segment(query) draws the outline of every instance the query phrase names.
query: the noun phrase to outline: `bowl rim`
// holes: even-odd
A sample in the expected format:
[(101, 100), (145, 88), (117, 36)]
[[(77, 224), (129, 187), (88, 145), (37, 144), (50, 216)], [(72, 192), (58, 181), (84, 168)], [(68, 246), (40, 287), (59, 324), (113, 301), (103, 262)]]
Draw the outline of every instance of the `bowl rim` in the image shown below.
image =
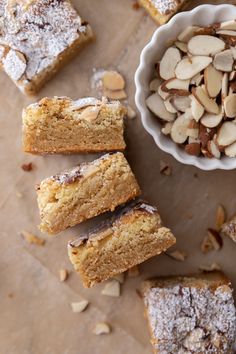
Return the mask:
[[(142, 76), (145, 71), (147, 55), (154, 50), (158, 53), (158, 49), (155, 46), (159, 36), (164, 32), (170, 30), (175, 23), (186, 17), (193, 17), (200, 11), (209, 11), (214, 15), (217, 11), (228, 10), (232, 10), (236, 17), (236, 6), (232, 4), (223, 4), (217, 5), (207, 4), (203, 4), (189, 11), (180, 12), (172, 17), (169, 22), (157, 28), (154, 32), (151, 38), (142, 50), (139, 63), (134, 78), (136, 90), (135, 95), (135, 102), (139, 112), (140, 112), (142, 124), (145, 129), (153, 138), (158, 147), (165, 152), (170, 154), (178, 161), (187, 165), (192, 165), (206, 171), (218, 169), (229, 170), (236, 168), (236, 158), (224, 157), (220, 159), (192, 156), (183, 151), (185, 155), (183, 158), (178, 150), (179, 146), (175, 143), (176, 149), (169, 145), (161, 142), (159, 138), (158, 130), (154, 130), (148, 123), (148, 117), (153, 116), (146, 106), (145, 100), (146, 98), (145, 94), (142, 88), (141, 79)], [(197, 26), (197, 23), (193, 24)]]

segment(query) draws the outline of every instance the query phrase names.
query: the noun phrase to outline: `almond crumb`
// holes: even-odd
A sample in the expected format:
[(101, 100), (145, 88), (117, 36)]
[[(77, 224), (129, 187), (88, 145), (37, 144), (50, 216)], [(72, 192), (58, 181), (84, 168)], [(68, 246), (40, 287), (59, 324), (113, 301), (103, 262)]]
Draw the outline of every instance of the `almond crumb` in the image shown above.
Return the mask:
[(73, 302), (71, 303), (72, 311), (75, 313), (80, 313), (82, 312), (88, 307), (89, 303), (87, 300), (82, 300), (78, 302)]
[(213, 262), (212, 264), (208, 265), (202, 265), (199, 267), (199, 271), (200, 270), (204, 272), (208, 272), (215, 271), (217, 270), (220, 271), (221, 269), (220, 265), (216, 264), (218, 263)]
[(220, 230), (223, 224), (225, 223), (226, 219), (226, 213), (224, 207), (221, 205), (219, 205), (217, 209), (216, 216), (216, 226), (217, 230)]
[(26, 241), (31, 244), (36, 244), (42, 246), (45, 244), (45, 240), (27, 231), (23, 230), (22, 232), (21, 230), (21, 235), (25, 240)]
[(99, 324), (98, 322), (93, 330), (93, 333), (96, 335), (109, 334), (111, 332), (111, 328), (109, 324), (104, 322), (99, 322)]
[(19, 192), (16, 192), (17, 199), (18, 197), (19, 199), (23, 197), (23, 194)]
[(207, 230), (207, 234), (203, 240), (201, 244), (201, 250), (203, 253), (207, 253), (213, 250), (218, 251), (222, 248), (223, 244), (223, 241), (220, 235), (216, 230), (210, 228)]
[(117, 297), (121, 296), (120, 295), (120, 282), (114, 279), (109, 281), (105, 284), (105, 285), (101, 293), (103, 295)]
[(67, 270), (65, 269), (60, 269), (59, 272), (59, 278), (60, 282), (64, 282), (68, 277), (69, 274)]
[(136, 277), (140, 275), (140, 272), (138, 267), (137, 265), (135, 266), (131, 267), (133, 268), (128, 269), (128, 277)]
[(23, 163), (21, 167), (23, 171), (29, 172), (33, 169), (33, 165), (31, 161), (30, 163), (24, 164)]
[(179, 261), (185, 261), (187, 257), (187, 253), (181, 250), (177, 250), (173, 251), (166, 254), (171, 257), (173, 259)]
[(104, 88), (112, 91), (123, 90), (125, 86), (125, 81), (122, 75), (116, 71), (106, 71), (103, 76), (102, 81), (103, 79), (103, 84)]
[(166, 162), (162, 160), (160, 160), (160, 173), (166, 176), (170, 176), (172, 173), (172, 169), (169, 163)]

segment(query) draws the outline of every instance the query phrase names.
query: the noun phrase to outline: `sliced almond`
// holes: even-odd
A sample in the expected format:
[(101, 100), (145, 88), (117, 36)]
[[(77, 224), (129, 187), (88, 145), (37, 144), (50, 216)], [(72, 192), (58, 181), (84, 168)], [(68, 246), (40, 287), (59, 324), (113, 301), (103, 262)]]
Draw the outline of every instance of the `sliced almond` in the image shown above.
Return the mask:
[(197, 139), (199, 134), (199, 124), (194, 120), (196, 119), (191, 119), (189, 122), (188, 127), (186, 133), (188, 137), (193, 137), (191, 138)]
[(127, 95), (125, 91), (123, 90), (113, 90), (105, 89), (104, 91), (104, 95), (109, 98), (115, 100), (119, 100), (127, 98)]
[(130, 106), (127, 106), (127, 116), (129, 119), (133, 119), (136, 118), (136, 113), (134, 109)]
[(162, 127), (161, 131), (164, 135), (168, 135), (170, 134), (173, 123), (172, 122), (168, 122)]
[(231, 20), (227, 21), (220, 23), (220, 29), (225, 30), (236, 30), (236, 21), (234, 20)]
[(181, 80), (187, 80), (192, 78), (203, 70), (212, 62), (212, 58), (205, 56), (194, 56), (194, 57), (182, 59), (177, 65), (175, 71), (176, 77)]
[(236, 35), (236, 31), (230, 30), (220, 30), (216, 32), (218, 35), (225, 36), (235, 37)]
[(217, 271), (215, 270), (220, 271), (221, 269), (221, 268), (217, 263), (213, 262), (212, 264), (208, 265), (201, 265), (199, 268), (199, 270), (204, 272), (208, 272)]
[(232, 53), (234, 60), (236, 60), (236, 47), (231, 46), (230, 49)]
[(201, 74), (199, 73), (193, 77), (190, 81), (190, 84), (193, 85), (198, 86), (202, 83), (204, 76)]
[(206, 149), (209, 140), (212, 140), (215, 134), (216, 130), (215, 128), (207, 128), (200, 123), (199, 130), (199, 137), (201, 144), (204, 150), (205, 147)]
[(155, 92), (157, 91), (162, 82), (162, 80), (158, 78), (153, 79), (150, 83), (149, 86), (150, 91)]
[(186, 153), (188, 153), (190, 155), (195, 156), (199, 156), (201, 151), (201, 148), (200, 143), (196, 142), (192, 142), (190, 143), (186, 145), (185, 144), (185, 149)]
[(221, 89), (222, 85), (222, 80), (223, 76), (222, 72), (217, 70), (211, 63), (204, 71), (204, 80), (206, 88), (206, 90), (208, 94), (211, 98), (215, 98), (219, 93)]
[(203, 56), (207, 56), (214, 55), (224, 50), (225, 48), (225, 42), (222, 40), (216, 37), (207, 35), (199, 35), (192, 37), (188, 43), (188, 51), (193, 55), (199, 56), (199, 55)]
[(78, 302), (73, 302), (71, 303), (72, 311), (75, 313), (80, 313), (84, 311), (88, 306), (89, 302), (86, 300), (82, 300)]
[(230, 118), (235, 118), (236, 116), (236, 94), (232, 94), (228, 96), (224, 99), (224, 108), (226, 116)]
[(78, 110), (91, 106), (101, 105), (102, 103), (102, 101), (97, 99), (93, 97), (85, 97), (87, 98), (82, 98), (72, 102), (70, 106), (70, 110), (74, 110), (72, 111)]
[(220, 230), (223, 224), (225, 223), (226, 219), (226, 213), (225, 208), (221, 205), (219, 205), (217, 209), (216, 216), (216, 224), (217, 230)]
[(233, 71), (229, 74), (229, 81), (231, 81), (236, 80), (236, 71), (235, 70)]
[(177, 110), (176, 109), (172, 104), (170, 100), (171, 100), (171, 97), (168, 97), (164, 102), (164, 104), (168, 112), (173, 113), (177, 113)]
[(25, 241), (31, 244), (35, 244), (41, 246), (43, 246), (45, 244), (45, 240), (25, 230), (22, 230), (21, 232), (21, 236), (23, 237)]
[(170, 93), (168, 92), (164, 92), (162, 89), (161, 85), (160, 85), (157, 91), (160, 96), (163, 100), (166, 100), (170, 95)]
[(162, 91), (167, 92), (171, 93), (170, 94), (174, 93), (178, 93), (178, 90), (182, 91), (186, 91), (186, 94), (184, 95), (189, 95), (188, 89), (189, 89), (190, 80), (181, 80), (174, 78), (163, 82), (161, 86)]
[(198, 101), (204, 108), (208, 113), (218, 114), (219, 112), (219, 107), (215, 101), (209, 97), (203, 87), (197, 87), (192, 89), (192, 93), (194, 96)]
[(208, 128), (213, 128), (218, 126), (222, 120), (223, 118), (223, 114), (222, 112), (217, 115), (216, 115), (209, 113), (205, 113), (201, 119), (201, 124)]
[(122, 75), (115, 71), (106, 71), (103, 76), (102, 81), (103, 79), (103, 85), (106, 89), (110, 90), (114, 91), (113, 90), (117, 91), (118, 90), (123, 90), (125, 86), (125, 82), (123, 77), (122, 76)]
[(218, 132), (217, 137), (217, 144), (220, 146), (227, 146), (233, 144), (235, 141), (236, 143), (236, 123), (231, 122), (227, 121), (228, 122), (224, 122)]
[(209, 140), (211, 141), (208, 141), (207, 148), (211, 155), (215, 158), (220, 159), (221, 155), (220, 151), (219, 151), (218, 147), (214, 141), (213, 140)]
[(232, 52), (229, 48), (228, 50), (225, 50), (220, 53), (217, 53), (214, 58), (213, 64), (216, 69), (225, 72), (231, 72), (233, 68), (234, 59), (233, 58)]
[(119, 297), (120, 295), (120, 282), (114, 279), (109, 281), (108, 281), (104, 287), (104, 288), (101, 293), (103, 295), (115, 297)]
[(110, 327), (107, 323), (103, 322), (100, 322), (96, 324), (94, 330), (93, 328), (93, 332), (96, 336), (97, 335), (109, 334), (111, 332), (111, 328)]
[(186, 117), (186, 113), (180, 115), (174, 122), (172, 126), (171, 133), (171, 137), (173, 141), (179, 144), (180, 144), (184, 143), (187, 139), (188, 135), (187, 136), (187, 132), (189, 121), (188, 117)]
[(164, 102), (158, 93), (154, 93), (146, 99), (146, 104), (149, 109), (157, 116), (162, 119), (166, 121), (174, 121), (175, 117), (175, 114), (168, 112), (164, 104)]
[(190, 96), (191, 100), (191, 113), (194, 119), (198, 122), (203, 115), (205, 110), (204, 109), (204, 108), (199, 102), (193, 95)]
[(196, 32), (196, 31), (200, 29), (200, 27), (196, 26), (189, 26), (187, 27), (179, 34), (178, 39), (179, 41), (187, 43), (194, 35)]
[(59, 278), (60, 282), (64, 282), (68, 277), (68, 271), (65, 269), (60, 269), (59, 274)]
[(179, 50), (177, 48), (171, 47), (167, 49), (162, 58), (160, 64), (160, 76), (165, 80), (175, 77), (175, 70), (176, 66), (181, 59), (181, 55)]
[(185, 261), (187, 257), (187, 253), (181, 250), (174, 250), (176, 251), (169, 252), (166, 254), (170, 257), (175, 260), (180, 261)]
[(171, 98), (170, 101), (172, 104), (176, 109), (177, 110), (181, 112), (185, 112), (186, 110), (190, 108), (191, 102), (190, 96), (175, 96)]
[(222, 244), (222, 240), (219, 234), (216, 230), (210, 229), (208, 229), (207, 235), (206, 235), (201, 244), (201, 250), (203, 253), (207, 253), (213, 250), (219, 251), (222, 247), (223, 243)]
[(176, 40), (175, 45), (178, 49), (184, 53), (187, 53), (188, 49), (187, 48), (187, 44), (183, 42), (179, 41), (177, 41)]
[(224, 151), (226, 156), (231, 157), (236, 157), (236, 142), (226, 147)]
[(101, 106), (90, 106), (86, 108), (78, 115), (78, 119), (83, 120), (87, 120), (85, 121), (91, 122), (97, 119), (99, 113), (101, 109)]
[(224, 73), (222, 81), (221, 96), (223, 102), (224, 100), (228, 94), (228, 88), (229, 90), (228, 86), (229, 80), (229, 75), (228, 73)]

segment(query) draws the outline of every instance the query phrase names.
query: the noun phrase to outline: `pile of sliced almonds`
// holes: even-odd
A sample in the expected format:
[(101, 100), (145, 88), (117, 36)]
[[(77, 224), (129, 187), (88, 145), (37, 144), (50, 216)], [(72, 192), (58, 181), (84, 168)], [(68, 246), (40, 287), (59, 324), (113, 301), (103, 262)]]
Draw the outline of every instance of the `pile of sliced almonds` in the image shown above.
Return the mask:
[(187, 153), (191, 155), (219, 158), (224, 154), (230, 157), (236, 157), (236, 20), (224, 22), (207, 27), (190, 26), (185, 29), (165, 52), (160, 62), (155, 65), (156, 76), (150, 83), (150, 89), (152, 93), (146, 100), (147, 107), (163, 122), (162, 133), (170, 136), (175, 143), (183, 145)]

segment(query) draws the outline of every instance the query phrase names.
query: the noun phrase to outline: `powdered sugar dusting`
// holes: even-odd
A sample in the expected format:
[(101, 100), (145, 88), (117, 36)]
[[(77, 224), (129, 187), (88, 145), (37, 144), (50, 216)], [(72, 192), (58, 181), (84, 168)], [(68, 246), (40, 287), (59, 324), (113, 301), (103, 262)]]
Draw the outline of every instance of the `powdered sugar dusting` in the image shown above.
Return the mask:
[[(31, 81), (36, 75), (41, 73), (46, 68), (52, 65), (59, 55), (78, 38), (83, 33), (87, 31), (87, 25), (82, 24), (81, 19), (68, 0), (35, 0), (25, 4), (24, 1), (12, 1), (2, 0), (0, 3), (0, 17), (5, 20), (1, 23), (0, 34), (0, 44), (4, 45), (10, 50), (11, 62), (6, 57), (4, 67), (14, 81), (20, 80), (25, 83)], [(19, 62), (18, 58), (14, 54), (13, 49), (23, 55), (26, 61), (26, 67), (23, 76), (19, 74), (23, 69), (23, 65), (21, 62), (18, 70)]]
[(232, 352), (235, 335), (235, 308), (231, 289), (228, 285), (220, 286), (214, 291), (207, 287), (188, 287), (177, 284), (167, 287), (161, 287), (155, 286), (146, 291), (144, 299), (148, 314), (150, 324), (155, 340), (155, 349), (162, 354), (177, 353), (207, 353), (228, 354)]
[(164, 15), (176, 10), (177, 6), (180, 1), (176, 0), (151, 0), (151, 2), (160, 13)]
[(3, 65), (6, 72), (11, 78), (12, 80), (16, 81), (20, 79), (24, 73), (26, 69), (26, 62), (23, 56), (20, 52), (17, 56), (17, 52), (13, 50), (10, 50), (7, 54), (5, 58), (3, 60)]

